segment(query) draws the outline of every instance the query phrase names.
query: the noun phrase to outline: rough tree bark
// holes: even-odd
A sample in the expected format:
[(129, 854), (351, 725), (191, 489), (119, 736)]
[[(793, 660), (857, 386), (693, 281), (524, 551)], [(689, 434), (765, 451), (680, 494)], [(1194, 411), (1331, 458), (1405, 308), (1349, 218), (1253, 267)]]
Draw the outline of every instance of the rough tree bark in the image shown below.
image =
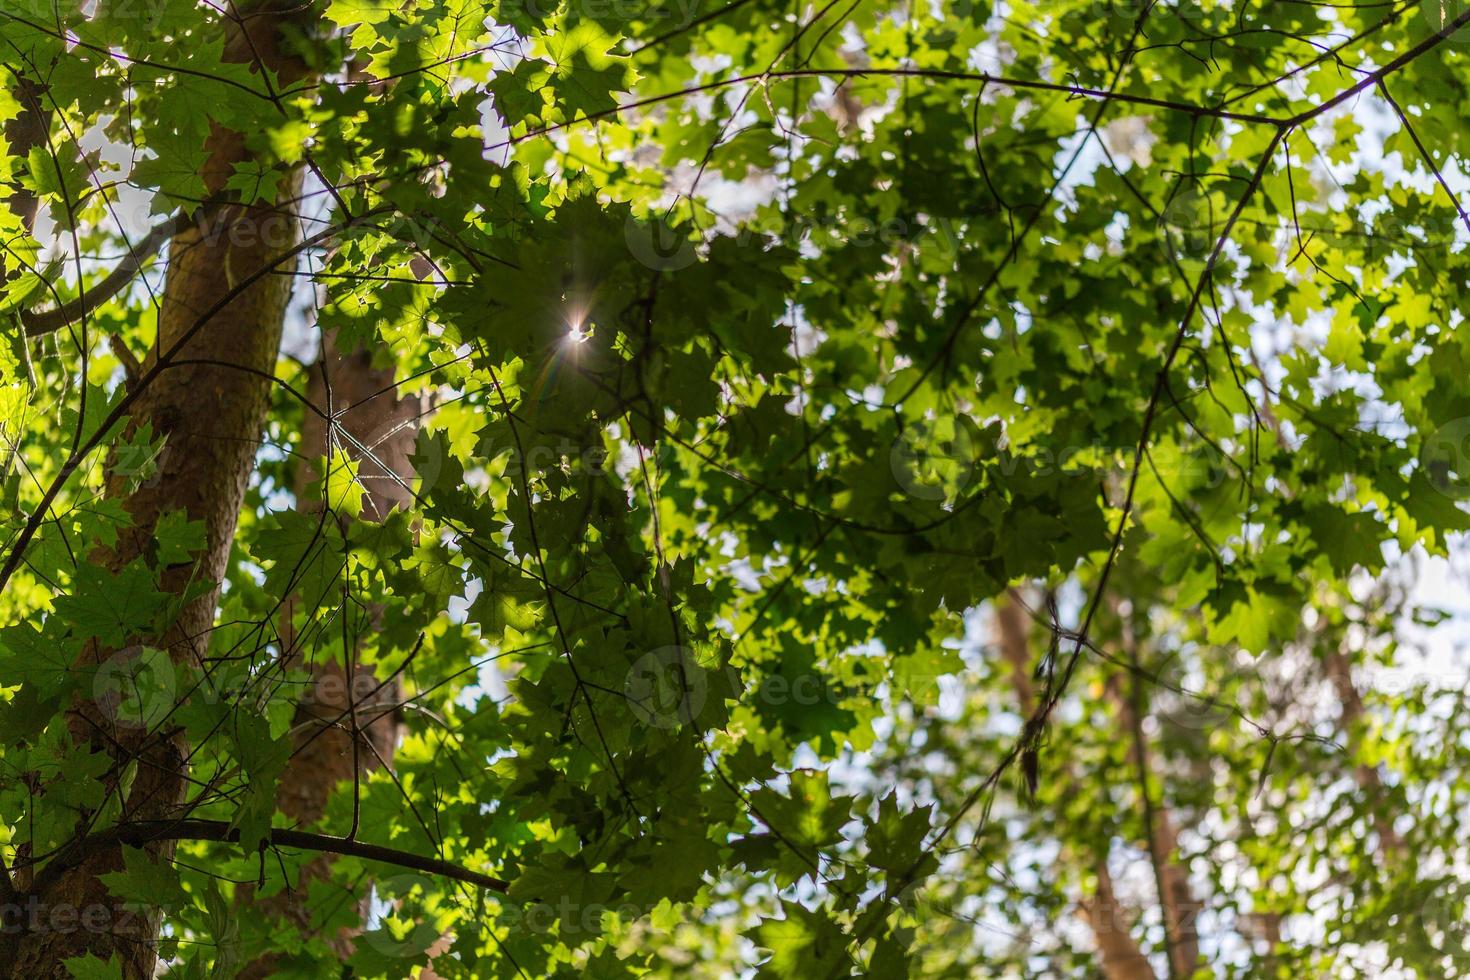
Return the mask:
[[(132, 488), (123, 476), (109, 475), (108, 494), (121, 497), (134, 523), (108, 552), (93, 557), (116, 569), (146, 552), (159, 517), (179, 508), (205, 525), (206, 544), (192, 562), (164, 569), (161, 587), (179, 595), (193, 583), (222, 579), (265, 417), (292, 277), (263, 275), (206, 322), (200, 318), (231, 289), (230, 270), (240, 279), (275, 262), (299, 242), (299, 221), (291, 209), (302, 180), (294, 168), (280, 182), (276, 204), (229, 205), (210, 222), (214, 233), (191, 227), (172, 238), (157, 337), (144, 368), (156, 363), (161, 353), (194, 331), (176, 360), (140, 393), (130, 417), (132, 427), (148, 426), (167, 441), (156, 479)], [(68, 713), (68, 727), (77, 745), (113, 755), (115, 762), (105, 781), (108, 792), (119, 792), (120, 772), (134, 758), (140, 763), (122, 806), (124, 820), (177, 818), (184, 796), (186, 747), (179, 732), (149, 732), (116, 724), (95, 704), (79, 700)], [(159, 920), (156, 913), (112, 915), (103, 929), (24, 931), (6, 938), (9, 975), (38, 980), (69, 978), (64, 960), (90, 953), (105, 961), (116, 953), (128, 980), (154, 977)], [(19, 874), (17, 885), (43, 907), (119, 908), (98, 876), (122, 868), (122, 851), (118, 845), (87, 845), (56, 857), (37, 874)], [(225, 58), (242, 63), (261, 60), (287, 79), (300, 79), (305, 69), (282, 49), (281, 15), (272, 5), (229, 27)], [(218, 585), (188, 602), (162, 636), (132, 638), (166, 650), (176, 663), (198, 662), (206, 648), (217, 607)], [(247, 154), (242, 136), (215, 126), (207, 143), (208, 159), (202, 174), (208, 194), (215, 195)], [(98, 665), (117, 653), (94, 643), (84, 652), (80, 666)], [(154, 857), (168, 857), (173, 845), (159, 842), (145, 848)]]

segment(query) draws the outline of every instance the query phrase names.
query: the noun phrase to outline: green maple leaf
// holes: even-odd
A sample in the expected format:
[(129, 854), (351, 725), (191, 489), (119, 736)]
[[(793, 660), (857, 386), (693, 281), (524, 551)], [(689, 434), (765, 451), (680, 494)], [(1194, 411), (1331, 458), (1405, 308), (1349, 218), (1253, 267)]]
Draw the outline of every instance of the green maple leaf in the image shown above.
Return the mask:
[(759, 976), (793, 979), (829, 975), (846, 957), (846, 938), (824, 909), (809, 910), (797, 903), (782, 902), (784, 917), (764, 920), (756, 931), (757, 941), (772, 954), (761, 970)]
[(155, 556), (159, 565), (166, 566), (188, 562), (205, 544), (206, 529), (203, 521), (191, 520), (183, 510), (177, 510), (164, 515), (154, 528)]
[(896, 794), (891, 792), (881, 800), (876, 821), (871, 824), (865, 837), (869, 847), (868, 861), (875, 867), (891, 872), (906, 874), (924, 858), (922, 847), (929, 831), (932, 806), (919, 807), (905, 812), (900, 811)]
[(634, 74), (627, 60), (608, 53), (614, 42), (596, 24), (584, 21), (569, 30), (547, 37), (543, 43), (551, 64), (555, 102), (569, 120), (581, 115), (591, 116), (614, 109), (618, 104), (612, 93), (628, 91), (633, 82)]
[(73, 580), (70, 594), (55, 599), (56, 614), (74, 626), (80, 635), (92, 637), (109, 646), (119, 646), (130, 636), (151, 631), (157, 617), (170, 602), (172, 596), (157, 589), (153, 573), (144, 563), (135, 561), (114, 574), (90, 563), (79, 566)]
[(124, 870), (99, 876), (113, 895), (144, 907), (156, 906), (173, 911), (190, 904), (189, 897), (181, 886), (177, 869), (169, 861), (156, 861), (139, 848), (126, 847), (122, 852)]
[(343, 539), (336, 523), (320, 514), (310, 514), (297, 511), (280, 511), (266, 519), (256, 534), (252, 552), (258, 561), (269, 564), (265, 580), (265, 588), (275, 596), (285, 596), (299, 590), (305, 602), (313, 608), (336, 593), (343, 568)]
[(73, 980), (123, 980), (123, 973), (117, 954), (112, 954), (105, 962), (94, 954), (88, 953), (82, 956), (70, 958), (65, 961), (65, 965)]
[(514, 126), (521, 121), (541, 118), (546, 104), (545, 98), (546, 84), (552, 75), (549, 66), (539, 59), (525, 59), (516, 64), (513, 70), (496, 72), (488, 86), (495, 97), (496, 108), (509, 126)]

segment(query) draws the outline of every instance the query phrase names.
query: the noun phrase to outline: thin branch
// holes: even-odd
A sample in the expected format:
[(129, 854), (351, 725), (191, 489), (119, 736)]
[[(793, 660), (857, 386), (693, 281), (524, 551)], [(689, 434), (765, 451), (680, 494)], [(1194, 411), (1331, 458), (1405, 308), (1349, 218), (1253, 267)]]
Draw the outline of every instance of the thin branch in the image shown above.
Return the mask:
[[(474, 885), (502, 894), (507, 893), (510, 884), (507, 880), (468, 869), (454, 863), (376, 844), (285, 828), (272, 828), (265, 837), (270, 846), (300, 848), (313, 851), (355, 857), (419, 871)], [(94, 847), (115, 844), (138, 846), (161, 840), (190, 840), (238, 843), (241, 830), (225, 821), (192, 818), (180, 820), (139, 821), (117, 825), (86, 836), (76, 841), (73, 853), (84, 853)]]
[(155, 254), (165, 242), (192, 224), (191, 215), (182, 213), (152, 228), (144, 238), (130, 248), (129, 252), (104, 279), (78, 297), (49, 310), (22, 312), (21, 319), (27, 337), (32, 338), (55, 332), (80, 319), (111, 299), (132, 281), (145, 262)]
[(1175, 112), (1194, 117), (1214, 118), (1279, 127), (1298, 123), (1314, 116), (1336, 104), (1341, 98), (1307, 111), (1302, 117), (1290, 120), (1261, 114), (1236, 112), (1209, 106), (1182, 103), (1154, 97), (1102, 90), (1076, 85), (1017, 78), (992, 73), (923, 68), (837, 67), (819, 67), (768, 71), (744, 74), (647, 97), (526, 132), (487, 147), (487, 151), (497, 150), (535, 138), (671, 100), (720, 90), (745, 83), (814, 78), (913, 77), (942, 80), (975, 82), (1070, 95), (1076, 98), (1131, 104)]

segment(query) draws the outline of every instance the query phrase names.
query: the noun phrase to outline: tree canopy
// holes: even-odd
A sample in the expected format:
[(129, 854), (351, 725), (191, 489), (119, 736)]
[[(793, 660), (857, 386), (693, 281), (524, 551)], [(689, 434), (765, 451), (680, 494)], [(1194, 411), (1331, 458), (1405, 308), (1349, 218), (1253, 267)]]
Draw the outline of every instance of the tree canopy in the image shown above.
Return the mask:
[(1470, 529), (1470, 344), (1464, 339), (1470, 6), (1443, 2), (693, 0), (6, 0), (0, 8), (0, 123), (4, 123), (0, 479), (0, 959), (25, 978), (260, 977), (1449, 977), (1466, 975), (1470, 731), (1462, 683), (1416, 580)]

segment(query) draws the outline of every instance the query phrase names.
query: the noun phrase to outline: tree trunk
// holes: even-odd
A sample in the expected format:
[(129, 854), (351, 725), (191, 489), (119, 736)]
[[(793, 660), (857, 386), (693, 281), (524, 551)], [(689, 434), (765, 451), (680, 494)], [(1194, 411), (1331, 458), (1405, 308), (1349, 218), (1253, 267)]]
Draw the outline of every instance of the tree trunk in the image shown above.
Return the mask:
[(1106, 980), (1156, 980), (1152, 966), (1132, 936), (1131, 925), (1125, 909), (1115, 896), (1112, 880), (1104, 862), (1099, 862), (1096, 871), (1098, 883), (1096, 893), (1080, 902), (1081, 915), (1091, 929), (1098, 948), (1099, 968)]
[[(1184, 979), (1194, 974), (1199, 959), (1198, 915), (1202, 905), (1195, 897), (1189, 882), (1188, 869), (1177, 858), (1178, 843), (1177, 832), (1171, 812), (1166, 806), (1153, 804), (1149, 797), (1149, 780), (1152, 770), (1142, 723), (1145, 712), (1139, 676), (1135, 673), (1125, 691), (1121, 675), (1114, 675), (1105, 687), (1117, 710), (1121, 728), (1129, 734), (1131, 742), (1128, 757), (1139, 775), (1139, 791), (1144, 803), (1148, 851), (1152, 865), (1168, 942), (1171, 976)], [(1127, 616), (1115, 605), (1122, 629), (1124, 653), (1135, 671), (1141, 670), (1137, 642)]]
[[(1326, 653), (1323, 670), (1338, 696), (1341, 707), (1338, 722), (1338, 729), (1347, 741), (1350, 755), (1356, 754), (1359, 729), (1365, 710), (1361, 696), (1352, 677), (1350, 661), (1342, 652), (1334, 649)], [(1402, 853), (1404, 845), (1390, 817), (1379, 815), (1374, 818), (1374, 826), (1379, 839), (1381, 858), (1391, 858)], [(1371, 799), (1381, 797), (1384, 789), (1379, 770), (1361, 763), (1354, 763), (1353, 775), (1356, 783)]]
[[(1149, 805), (1147, 814), (1148, 834), (1147, 848), (1154, 871), (1172, 958), (1172, 975), (1181, 978), (1193, 976), (1199, 956), (1199, 943), (1196, 919), (1201, 906), (1194, 896), (1188, 880), (1188, 870), (1177, 859), (1178, 838), (1172, 815), (1167, 807)], [(1139, 711), (1121, 687), (1120, 678), (1116, 676), (1107, 684), (1107, 690), (1114, 703), (1123, 730), (1129, 733), (1133, 742), (1129, 750), (1129, 760), (1140, 772), (1140, 783), (1150, 771)], [(1148, 792), (1147, 785), (1140, 785), (1140, 793)]]
[[(163, 636), (134, 638), (166, 650), (176, 663), (199, 663), (206, 649), (239, 512), (264, 423), (292, 277), (264, 274), (201, 326), (201, 317), (240, 280), (269, 265), (299, 242), (299, 223), (291, 207), (302, 183), (297, 169), (281, 179), (276, 205), (229, 206), (212, 223), (214, 233), (191, 227), (172, 238), (157, 337), (145, 367), (192, 331), (186, 346), (137, 398), (129, 424), (167, 438), (156, 479), (132, 489), (123, 476), (109, 475), (108, 494), (122, 497), (135, 526), (125, 531), (114, 548), (92, 558), (117, 569), (145, 552), (159, 517), (179, 509), (205, 525), (206, 543), (194, 562), (164, 569), (161, 588), (178, 595), (195, 582), (217, 583), (185, 605)], [(95, 703), (78, 701), (67, 714), (68, 729), (79, 746), (113, 755), (115, 762), (105, 781), (115, 793), (122, 769), (134, 758), (140, 763), (122, 808), (125, 821), (177, 818), (184, 798), (186, 746), (180, 732), (152, 732), (113, 723)], [(117, 954), (126, 980), (152, 980), (160, 917), (153, 911), (109, 916), (103, 929), (25, 931), (7, 939), (9, 975), (33, 980), (60, 980), (70, 975), (63, 961), (90, 953), (105, 961)], [(88, 845), (56, 857), (37, 874), (24, 874), (18, 884), (42, 908), (119, 908), (98, 876), (122, 868), (120, 845)], [(246, 21), (248, 34), (231, 23), (225, 58), (240, 63), (260, 58), (287, 77), (301, 77), (301, 68), (279, 51), (278, 18), (273, 12), (258, 12)], [(203, 176), (208, 193), (216, 194), (246, 155), (241, 135), (215, 127)], [(115, 652), (93, 643), (83, 655), (81, 666), (100, 664)], [(173, 845), (159, 842), (144, 848), (154, 859), (169, 857)]]
[[(306, 395), (314, 405), (340, 414), (332, 434), (324, 418), (308, 410), (300, 444), (306, 458), (297, 477), (297, 495), (303, 506), (309, 506), (307, 490), (319, 476), (314, 464), (336, 441), (358, 464), (358, 477), (364, 488), (363, 517), (379, 521), (395, 508), (406, 508), (413, 499), (409, 487), (414, 474), (410, 458), (416, 439), (423, 400), (397, 394), (393, 366), (375, 367), (369, 352), (360, 348), (344, 351), (334, 335), (323, 337), (322, 360), (313, 371)], [(295, 825), (310, 826), (324, 815), (332, 790), (382, 765), (390, 766), (399, 735), (396, 712), (384, 709), (400, 700), (400, 688), (395, 682), (378, 690), (371, 705), (355, 705), (353, 700), (378, 687), (372, 663), (356, 663), (356, 683), (348, 685), (346, 666), (332, 661), (312, 664), (312, 696), (298, 703), (295, 719), (296, 748), (277, 784), (277, 809)], [(328, 878), (335, 857), (323, 853), (305, 865), (295, 888), (265, 898), (256, 904), (305, 933), (311, 929), (310, 912), (305, 903), (308, 884)], [(271, 953), (256, 959), (239, 974), (240, 980), (255, 980), (273, 975), (280, 956)], [(353, 953), (352, 930), (327, 939), (343, 959)], [(357, 713), (357, 719), (320, 730), (345, 712)], [(299, 604), (299, 596), (283, 606), (283, 617), (292, 618)], [(301, 650), (292, 648), (286, 655), (295, 667), (301, 664)], [(283, 635), (294, 635), (289, 623), (283, 624)], [(351, 828), (341, 827), (330, 831), (345, 835)], [(355, 895), (351, 899), (361, 904), (367, 896)], [(251, 900), (246, 890), (242, 889), (242, 901)]]
[[(1079, 913), (1091, 930), (1097, 947), (1100, 969), (1106, 980), (1156, 980), (1152, 966), (1132, 935), (1130, 917), (1126, 909), (1117, 899), (1104, 853), (1096, 862), (1094, 870), (1097, 880), (1096, 892), (1079, 902)], [(1036, 698), (1030, 645), (1031, 619), (1017, 596), (998, 598), (993, 603), (997, 643), (1008, 666), (1010, 679), (1022, 713), (1028, 715), (1034, 708)], [(1073, 780), (1070, 772), (1064, 772), (1064, 779)]]

